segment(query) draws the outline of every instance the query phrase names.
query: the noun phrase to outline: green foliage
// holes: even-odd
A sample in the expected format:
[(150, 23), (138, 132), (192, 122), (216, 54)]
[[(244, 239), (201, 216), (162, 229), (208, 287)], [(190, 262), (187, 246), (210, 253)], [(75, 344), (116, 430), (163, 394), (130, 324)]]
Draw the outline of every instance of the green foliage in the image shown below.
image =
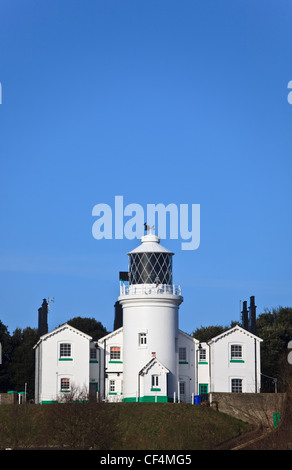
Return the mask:
[(269, 377), (278, 378), (278, 391), (286, 391), (287, 382), (282, 378), (286, 375), (287, 355), (287, 346), (290, 340), (292, 340), (292, 308), (288, 307), (278, 307), (278, 308), (266, 311), (257, 318), (257, 334), (263, 341), (261, 344), (261, 367), (263, 376), (262, 379), (263, 391), (273, 391), (274, 387), (273, 383)]
[(5, 391), (9, 390), (9, 370), (10, 358), (11, 346), (10, 341), (11, 339), (9, 334), (8, 329), (0, 320), (0, 341), (2, 345), (2, 363), (0, 366), (0, 391)]
[[(288, 307), (279, 307), (271, 310), (266, 310), (256, 319), (257, 336), (263, 340), (261, 344), (261, 352), (262, 392), (274, 392), (275, 388), (273, 378), (277, 378), (278, 391), (286, 391), (287, 387), (291, 382), (289, 378), (291, 374), (289, 371), (292, 367), (287, 367), (287, 346), (292, 337), (292, 308)], [(213, 326), (197, 328), (193, 333), (192, 336), (201, 342), (207, 342), (212, 338), (235, 326), (238, 322), (231, 322), (231, 326)]]
[[(292, 307), (279, 307), (278, 308), (266, 311), (257, 317), (257, 335), (262, 339), (261, 350), (262, 391), (269, 392), (274, 391), (274, 384), (269, 377), (278, 378), (278, 391), (286, 391), (287, 384), (291, 384), (291, 374), (287, 367), (287, 346), (292, 337)], [(34, 398), (34, 352), (33, 347), (38, 339), (37, 330), (28, 327), (23, 330), (18, 328), (10, 335), (7, 328), (0, 320), (0, 341), (2, 345), (2, 364), (0, 368), (0, 392), (6, 392), (10, 390), (24, 391), (24, 386), (27, 382), (28, 399)], [(76, 317), (68, 321), (69, 324), (92, 337), (95, 342), (108, 333), (101, 323), (92, 318)], [(192, 335), (201, 342), (206, 342), (236, 325), (236, 322), (231, 322), (230, 326), (213, 326), (197, 328)]]
[(91, 336), (93, 341), (97, 341), (108, 333), (105, 327), (103, 327), (102, 323), (98, 321), (97, 321), (93, 318), (83, 318), (79, 316), (80, 317), (75, 317), (67, 322), (69, 324), (75, 328), (90, 336)]
[[(28, 327), (22, 330), (18, 328), (10, 335), (7, 328), (0, 320), (0, 341), (2, 345), (2, 363), (0, 366), (0, 391), (5, 393), (10, 390), (14, 390), (19, 392), (23, 391), (27, 383), (27, 400), (34, 399), (35, 374), (35, 352), (33, 348), (38, 340), (38, 330)], [(67, 323), (89, 335), (96, 341), (108, 332), (101, 323), (92, 318), (87, 318), (75, 317)]]
[(26, 328), (22, 331), (19, 327), (14, 331), (12, 336), (9, 335), (7, 328), (0, 322), (0, 340), (2, 344), (3, 354), (3, 363), (0, 367), (0, 392), (6, 392), (10, 390), (24, 391), (26, 382), (28, 385), (28, 395), (33, 398), (34, 395), (34, 352), (33, 347), (37, 341), (37, 330), (29, 327)]
[(200, 342), (207, 342), (211, 340), (213, 338), (219, 335), (238, 324), (238, 322), (231, 322), (231, 326), (226, 326), (224, 327), (219, 325), (215, 326), (211, 326), (205, 327), (201, 326), (201, 327), (196, 329), (192, 334), (192, 336)]
[(35, 363), (35, 356), (33, 347), (37, 343), (38, 337), (37, 329), (33, 329), (28, 327), (23, 330), (17, 328), (14, 332), (11, 338), (11, 346), (9, 370), (9, 382), (11, 390), (24, 391), (25, 383), (27, 383), (27, 389), (28, 397), (34, 397), (34, 385)]

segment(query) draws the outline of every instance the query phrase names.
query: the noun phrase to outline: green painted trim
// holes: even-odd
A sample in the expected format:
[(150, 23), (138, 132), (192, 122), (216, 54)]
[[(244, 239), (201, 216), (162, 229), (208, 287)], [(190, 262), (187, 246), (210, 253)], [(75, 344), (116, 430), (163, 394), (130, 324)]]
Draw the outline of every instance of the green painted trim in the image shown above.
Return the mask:
[(109, 395), (117, 395), (117, 392), (109, 392)]
[(13, 391), (8, 391), (7, 394), (17, 393), (19, 392)]
[(59, 361), (73, 361), (73, 358), (62, 358), (64, 357), (60, 358), (59, 357)]
[(246, 361), (242, 360), (230, 360), (230, 363), (243, 363)]
[(68, 393), (72, 391), (70, 390), (66, 390), (68, 389), (62, 390), (61, 388), (60, 393)]
[(161, 391), (161, 388), (151, 388), (151, 391)]
[(189, 362), (185, 361), (179, 361), (179, 364), (189, 364)]
[(166, 396), (161, 396), (157, 395), (156, 397), (152, 395), (150, 396), (145, 396), (140, 398), (140, 401), (143, 402), (153, 402), (157, 401), (157, 403), (167, 403), (168, 401), (168, 397)]
[(123, 363), (123, 361), (120, 361), (110, 360), (109, 363), (115, 363), (116, 364)]
[[(209, 393), (209, 384), (203, 383), (199, 383), (199, 395), (203, 394), (207, 393), (205, 394)], [(207, 387), (207, 391), (206, 392), (202, 392), (202, 387)]]
[(90, 360), (90, 363), (98, 363), (100, 361), (94, 360)]
[(47, 400), (43, 400), (42, 402), (41, 400), (41, 404), (55, 404), (59, 402), (52, 400), (45, 401)]
[(198, 364), (203, 365), (201, 364), (205, 365), (203, 364), (208, 364), (208, 362), (204, 361), (199, 361)]
[[(144, 402), (150, 402), (155, 403), (156, 400), (157, 402), (158, 403), (166, 403), (169, 401), (167, 396), (161, 396), (157, 395), (156, 397), (153, 395), (149, 396), (144, 396), (139, 398), (139, 402), (141, 403)], [(136, 397), (129, 397), (127, 398), (123, 398), (123, 402), (136, 402)]]

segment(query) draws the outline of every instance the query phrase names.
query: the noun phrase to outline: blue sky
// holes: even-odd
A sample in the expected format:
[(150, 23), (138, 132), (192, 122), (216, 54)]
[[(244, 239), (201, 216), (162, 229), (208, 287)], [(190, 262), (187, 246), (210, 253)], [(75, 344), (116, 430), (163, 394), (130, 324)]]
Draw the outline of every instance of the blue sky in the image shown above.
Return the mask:
[(196, 251), (182, 251), (181, 240), (163, 240), (161, 244), (174, 251), (174, 282), (181, 285), (184, 301), (180, 309), (180, 328), (189, 333), (203, 325), (226, 325), (239, 318), (240, 302), (255, 294), (258, 315), (266, 308), (292, 305), (291, 243), (292, 173), (292, 105), (288, 103), (288, 83), (292, 78), (291, 3), (283, 0), (81, 0), (0, 0), (0, 80), (2, 87), (2, 102), (0, 106), (0, 190), (1, 212), (0, 250), (0, 319), (12, 333), (16, 327), (37, 327), (37, 311), (43, 298), (55, 297), (49, 315), (49, 330), (76, 316), (95, 317), (110, 331), (113, 327), (114, 304), (119, 294), (118, 271), (127, 270), (127, 252), (137, 246), (138, 240), (95, 240), (92, 235), (92, 208), (100, 202), (113, 206), (115, 195), (123, 195), (125, 204), (201, 204), (201, 243)]

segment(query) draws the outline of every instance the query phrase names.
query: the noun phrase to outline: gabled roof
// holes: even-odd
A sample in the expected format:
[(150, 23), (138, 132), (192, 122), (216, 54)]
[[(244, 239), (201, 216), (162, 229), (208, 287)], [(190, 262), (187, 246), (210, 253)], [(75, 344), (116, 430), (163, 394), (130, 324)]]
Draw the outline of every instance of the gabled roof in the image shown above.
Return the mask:
[(162, 369), (165, 373), (169, 373), (169, 370), (155, 357), (154, 357), (140, 370), (139, 375), (143, 375), (146, 373), (148, 373), (149, 369), (150, 369), (156, 364), (158, 364)]
[(199, 341), (197, 340), (192, 336), (185, 332), (179, 329), (178, 328), (178, 333), (187, 338), (190, 340), (191, 340), (195, 343), (196, 343)]
[(89, 340), (89, 341), (92, 340), (92, 337), (73, 327), (67, 323), (64, 323), (55, 329), (50, 332), (49, 332), (42, 336), (40, 338), (36, 344), (33, 348), (34, 349), (38, 347), (41, 342), (47, 340), (48, 338), (65, 330), (68, 329), (73, 332)]
[(237, 325), (232, 328), (211, 339), (212, 340), (208, 341), (208, 344), (215, 342), (216, 342), (226, 336), (235, 332), (236, 331), (238, 331), (257, 340), (257, 341), (262, 342), (263, 340), (257, 336), (245, 329), (238, 325)]
[(98, 344), (99, 343), (105, 342), (103, 341), (109, 339), (112, 337), (122, 332), (123, 331), (123, 327), (121, 327), (109, 333), (98, 340)]

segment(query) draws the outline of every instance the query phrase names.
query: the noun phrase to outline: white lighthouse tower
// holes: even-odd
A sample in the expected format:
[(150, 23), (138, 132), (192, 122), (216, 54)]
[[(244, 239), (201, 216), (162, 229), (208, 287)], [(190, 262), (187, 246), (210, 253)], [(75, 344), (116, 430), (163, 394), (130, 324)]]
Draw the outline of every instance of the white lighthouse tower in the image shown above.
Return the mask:
[(172, 283), (172, 253), (160, 244), (160, 238), (151, 233), (141, 238), (142, 244), (129, 253), (129, 285), (121, 285), (119, 301), (123, 309), (123, 393), (124, 401), (167, 401), (173, 399), (174, 394), (177, 390), (178, 378), (178, 314), (179, 306), (183, 300), (180, 288)]

